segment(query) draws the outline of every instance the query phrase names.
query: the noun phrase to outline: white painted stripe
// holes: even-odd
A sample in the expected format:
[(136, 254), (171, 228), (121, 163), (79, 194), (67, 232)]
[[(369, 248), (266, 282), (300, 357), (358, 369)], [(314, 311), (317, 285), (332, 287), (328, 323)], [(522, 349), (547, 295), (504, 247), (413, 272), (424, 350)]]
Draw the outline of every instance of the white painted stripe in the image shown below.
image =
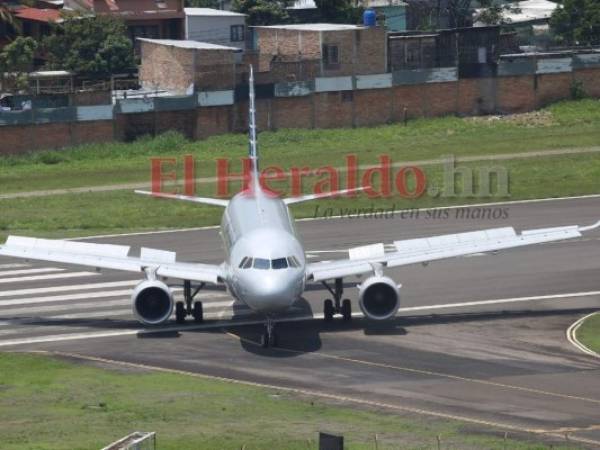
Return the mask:
[[(9, 316), (28, 315), (34, 315), (42, 313), (70, 310), (82, 310), (103, 308), (115, 306), (131, 305), (131, 298), (121, 298), (121, 299), (102, 301), (78, 303), (72, 303), (49, 306), (18, 308), (0, 308), (0, 315), (5, 317)], [(203, 309), (210, 309), (226, 307), (231, 305), (231, 301), (226, 301), (222, 302), (203, 302)], [(100, 312), (101, 314), (108, 315), (113, 314), (113, 311), (105, 310)]]
[(597, 314), (598, 313), (594, 312), (583, 317), (579, 319), (575, 322), (567, 329), (566, 333), (568, 341), (579, 350), (584, 353), (588, 355), (596, 358), (600, 358), (600, 354), (593, 351), (581, 343), (577, 338), (576, 334), (578, 330), (585, 321), (588, 318)]
[[(46, 336), (0, 341), (0, 347), (38, 343), (58, 342), (63, 341), (132, 335), (142, 335), (147, 333), (160, 332), (188, 331), (210, 329), (235, 326), (253, 325), (264, 324), (264, 319), (250, 320), (220, 320), (209, 323), (157, 327), (153, 329), (136, 329), (80, 333)], [(591, 291), (589, 292), (567, 293), (562, 294), (524, 297), (489, 300), (425, 306), (417, 307), (401, 308), (400, 311), (431, 310), (437, 308), (454, 308), (468, 306), (542, 300), (549, 300), (600, 295), (600, 291)], [(296, 322), (315, 319), (323, 319), (323, 313), (305, 315), (283, 318), (277, 322)], [(353, 312), (352, 317), (363, 317), (362, 312)], [(240, 315), (252, 314), (251, 310), (247, 313), (242, 311)], [(216, 313), (217, 318), (222, 313)]]
[(40, 273), (59, 272), (63, 272), (67, 269), (61, 268), (54, 268), (51, 267), (47, 268), (36, 268), (30, 269), (14, 270), (10, 270), (0, 271), (0, 277), (5, 277), (17, 275), (24, 275)]
[[(128, 316), (134, 316), (130, 307), (129, 309), (110, 311), (101, 311), (90, 313), (78, 313), (48, 316), (47, 319), (57, 320), (58, 319), (79, 319), (98, 318), (98, 317), (110, 319), (111, 317)], [(228, 311), (221, 311), (217, 313), (205, 313), (203, 318), (208, 319), (216, 318), (219, 319), (229, 319), (234, 316), (234, 312), (230, 310)], [(235, 316), (244, 316), (256, 314), (254, 311), (247, 309), (245, 310), (235, 311)]]
[[(119, 296), (124, 296), (130, 294), (132, 290), (128, 289), (126, 290), (121, 290), (80, 293), (74, 294), (53, 296), (32, 298), (0, 300), (0, 315), (5, 312), (3, 308), (7, 306), (34, 304), (57, 302), (77, 300), (95, 299), (102, 298), (107, 298)], [(75, 307), (72, 304), (68, 307)]]
[(0, 264), (0, 269), (9, 269), (18, 268), (31, 267), (31, 265), (27, 264), (13, 263), (9, 263), (11, 264)]
[(43, 294), (50, 293), (59, 292), (78, 291), (99, 289), (120, 287), (129, 286), (133, 286), (139, 283), (142, 279), (136, 279), (134, 280), (129, 280), (113, 282), (91, 283), (86, 284), (70, 285), (40, 288), (34, 288), (14, 290), (4, 291), (0, 291), (0, 297), (8, 297)]
[(69, 272), (71, 273), (66, 273), (46, 275), (32, 276), (27, 277), (5, 278), (0, 278), (0, 284), (20, 282), (31, 281), (51, 280), (56, 279), (75, 278), (80, 277), (97, 276), (101, 274), (93, 272)]
[[(497, 206), (508, 205), (513, 205), (575, 200), (600, 198), (600, 194), (590, 194), (585, 195), (566, 197), (540, 198), (521, 200), (513, 200), (494, 202), (488, 202), (467, 204), (438, 207), (432, 207), (415, 209), (414, 211), (423, 212), (441, 210), (448, 210), (472, 207)], [(67, 239), (68, 240), (93, 239), (101, 239), (119, 237), (147, 235), (155, 235), (196, 231), (218, 229), (220, 225), (212, 225), (210, 226), (166, 230), (162, 230), (139, 232), (126, 233), (89, 236), (85, 236)], [(346, 218), (346, 216), (329, 216), (327, 217), (312, 217), (297, 219), (296, 222), (314, 221)]]
[[(0, 313), (3, 313), (3, 307), (8, 306), (35, 304), (58, 302), (78, 300), (82, 300), (103, 298), (107, 298), (119, 296), (126, 296), (131, 294), (132, 289), (128, 289), (124, 290), (105, 291), (95, 292), (83, 292), (74, 294), (27, 298), (18, 298), (0, 299)], [(208, 299), (230, 297), (226, 293), (222, 293), (201, 293), (196, 295), (195, 299)], [(174, 292), (182, 291), (182, 288), (175, 288)]]
[(587, 292), (582, 292), (535, 296), (498, 299), (455, 303), (412, 307), (399, 308), (399, 312), (404, 312), (430, 310), (441, 309), (466, 307), (471, 306), (478, 306), (499, 304), (506, 303), (513, 303), (533, 301), (550, 300), (594, 296), (600, 296), (600, 291), (589, 291)]

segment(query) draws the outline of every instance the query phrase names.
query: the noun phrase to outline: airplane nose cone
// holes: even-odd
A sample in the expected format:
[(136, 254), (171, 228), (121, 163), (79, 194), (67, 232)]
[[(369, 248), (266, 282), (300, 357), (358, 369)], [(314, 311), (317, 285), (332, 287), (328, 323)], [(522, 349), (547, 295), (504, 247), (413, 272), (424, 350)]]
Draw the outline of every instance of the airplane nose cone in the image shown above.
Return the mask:
[(277, 276), (271, 274), (271, 276), (251, 279), (253, 280), (246, 285), (246, 292), (244, 296), (244, 301), (254, 310), (266, 313), (273, 313), (282, 311), (290, 307), (299, 294), (297, 287), (289, 277)]

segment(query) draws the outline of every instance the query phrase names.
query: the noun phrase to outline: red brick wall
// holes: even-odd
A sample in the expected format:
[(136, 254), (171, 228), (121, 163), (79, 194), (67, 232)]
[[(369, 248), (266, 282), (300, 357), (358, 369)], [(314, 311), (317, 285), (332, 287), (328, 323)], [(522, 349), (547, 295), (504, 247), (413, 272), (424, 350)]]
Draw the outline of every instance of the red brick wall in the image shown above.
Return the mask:
[(536, 75), (536, 107), (542, 107), (559, 100), (570, 98), (570, 92), (573, 79), (573, 73), (562, 73), (558, 74), (552, 74)]
[(315, 107), (315, 128), (325, 128), (348, 127), (353, 126), (353, 103), (351, 99), (354, 92), (350, 91), (346, 93), (338, 92), (317, 93), (313, 94)]
[(582, 69), (574, 72), (574, 79), (578, 81), (582, 82), (585, 93), (589, 96), (596, 97), (600, 97), (600, 70), (590, 69)]
[(535, 86), (534, 75), (529, 76), (515, 76), (499, 77), (497, 83), (497, 110), (501, 113), (516, 113), (534, 110), (536, 105)]
[(272, 126), (274, 129), (283, 128), (304, 128), (308, 129), (314, 127), (313, 119), (314, 115), (313, 106), (313, 100), (311, 96), (304, 96), (306, 97), (274, 98), (272, 101)]
[(459, 87), (457, 82), (446, 82), (442, 83), (430, 83), (419, 86), (412, 86), (417, 90), (416, 95), (420, 92), (425, 103), (425, 115), (429, 117), (434, 117), (448, 115), (456, 113), (459, 93)]
[(232, 122), (233, 112), (230, 106), (216, 106), (214, 107), (204, 107), (197, 110), (196, 118), (195, 137), (197, 139), (205, 138), (213, 135), (224, 134), (232, 130)]
[(394, 107), (392, 121), (401, 122), (406, 118), (409, 119), (425, 116), (425, 97), (425, 91), (421, 85), (417, 86), (413, 85), (406, 85), (404, 86), (396, 86), (392, 88), (391, 95)]
[(372, 89), (370, 90), (359, 90), (354, 92), (354, 109), (355, 113), (354, 122), (354, 126), (368, 126), (384, 124), (392, 121), (392, 97), (388, 89)]
[(113, 121), (91, 121), (89, 122), (79, 122), (13, 126), (4, 126), (0, 127), (2, 139), (0, 139), (0, 154), (20, 154), (40, 150), (57, 149), (86, 143), (114, 141), (113, 128)]

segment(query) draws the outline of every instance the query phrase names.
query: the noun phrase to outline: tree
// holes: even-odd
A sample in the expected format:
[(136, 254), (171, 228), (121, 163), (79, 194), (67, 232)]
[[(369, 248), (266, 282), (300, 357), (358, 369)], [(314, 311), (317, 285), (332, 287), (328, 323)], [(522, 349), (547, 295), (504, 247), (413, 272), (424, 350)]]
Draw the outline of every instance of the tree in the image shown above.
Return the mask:
[(34, 57), (39, 44), (31, 37), (17, 37), (14, 41), (4, 47), (0, 55), (0, 71), (3, 75), (2, 84), (3, 90), (12, 91), (17, 91), (26, 88), (28, 82), (26, 73), (32, 68)]
[(561, 42), (568, 45), (591, 45), (600, 43), (600, 1), (596, 0), (564, 0), (561, 7), (556, 8), (551, 18), (550, 23), (551, 28)]
[(232, 10), (248, 15), (248, 23), (251, 25), (268, 25), (284, 23), (289, 20), (289, 16), (285, 8), (290, 3), (286, 0), (282, 1), (274, 0), (234, 0)]
[(521, 12), (520, 8), (510, 3), (500, 2), (493, 0), (480, 0), (480, 3), (483, 8), (477, 18), (478, 20), (486, 25), (503, 25), (511, 23), (511, 20), (505, 17), (505, 13), (510, 13), (517, 14)]
[(216, 9), (220, 9), (220, 5), (221, 1), (219, 0), (186, 0), (185, 2), (188, 7), (211, 8)]
[(349, 0), (315, 0), (315, 4), (320, 12), (321, 19), (326, 22), (341, 23), (349, 23), (356, 22), (357, 18), (355, 13), (355, 9)]
[(53, 34), (44, 39), (43, 45), (47, 59), (47, 68), (68, 70), (92, 76), (104, 76), (129, 70), (135, 67), (132, 42), (126, 34), (126, 28), (123, 21), (109, 16), (97, 16), (95, 17), (68, 17), (63, 23), (54, 25)]

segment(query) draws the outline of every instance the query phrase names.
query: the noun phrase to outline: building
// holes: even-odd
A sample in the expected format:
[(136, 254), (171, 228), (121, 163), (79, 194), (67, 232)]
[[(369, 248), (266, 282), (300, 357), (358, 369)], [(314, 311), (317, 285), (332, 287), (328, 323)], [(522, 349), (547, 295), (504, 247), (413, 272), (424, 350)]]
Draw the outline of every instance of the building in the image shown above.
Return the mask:
[(377, 14), (377, 19), (379, 24), (385, 27), (388, 32), (402, 32), (407, 30), (407, 3), (400, 0), (363, 0), (359, 3), (365, 8), (373, 9)]
[(130, 37), (138, 49), (136, 37), (163, 39), (181, 39), (184, 35), (184, 0), (64, 0), (64, 8), (92, 14), (106, 14), (121, 18), (125, 21)]
[(141, 64), (139, 70), (139, 80), (144, 90), (164, 90), (174, 94), (189, 94), (198, 90), (233, 90), (238, 80), (236, 67), (242, 50), (236, 47), (230, 47), (188, 40), (165, 40), (137, 38), (141, 45)]
[(386, 32), (383, 27), (367, 27), (354, 25), (318, 23), (314, 24), (299, 24), (264, 26), (255, 27), (257, 34), (257, 45), (260, 58), (260, 71), (271, 71), (280, 64), (295, 65), (301, 67), (312, 67), (316, 69), (302, 72), (308, 76), (330, 77), (352, 75), (379, 74), (387, 71)]
[(190, 40), (245, 49), (246, 29), (245, 23), (246, 15), (234, 12), (207, 8), (185, 8), (185, 39)]

